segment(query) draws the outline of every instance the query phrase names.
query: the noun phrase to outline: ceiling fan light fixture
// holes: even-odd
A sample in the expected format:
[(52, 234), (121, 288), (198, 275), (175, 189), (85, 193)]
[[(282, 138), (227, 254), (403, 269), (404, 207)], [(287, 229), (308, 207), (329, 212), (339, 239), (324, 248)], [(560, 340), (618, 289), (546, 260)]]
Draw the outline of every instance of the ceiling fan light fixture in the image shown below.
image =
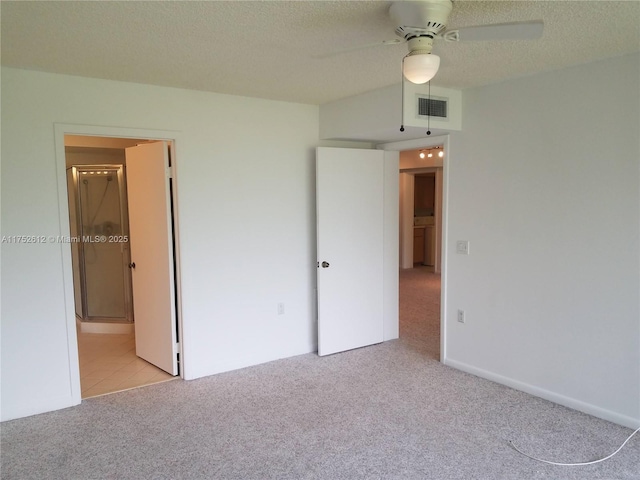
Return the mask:
[(436, 74), (439, 68), (440, 62), (440, 56), (429, 53), (416, 53), (410, 52), (403, 60), (403, 73), (405, 78), (409, 81), (415, 84), (423, 84), (431, 80)]

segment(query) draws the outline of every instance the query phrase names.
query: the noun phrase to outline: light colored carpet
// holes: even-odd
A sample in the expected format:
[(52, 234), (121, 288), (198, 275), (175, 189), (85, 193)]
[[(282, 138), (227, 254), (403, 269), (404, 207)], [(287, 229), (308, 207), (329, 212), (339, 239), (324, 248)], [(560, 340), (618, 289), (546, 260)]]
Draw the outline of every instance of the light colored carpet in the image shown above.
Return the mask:
[(400, 279), (399, 311), (400, 319), (400, 338), (405, 342), (417, 348), (435, 360), (440, 360), (440, 275), (432, 273), (433, 267), (420, 267), (400, 271)]
[(86, 400), (77, 407), (3, 423), (1, 433), (2, 479), (427, 479), (496, 479), (619, 480), (640, 478), (640, 438), (633, 438), (620, 453), (607, 462), (585, 467), (555, 467), (530, 460), (508, 446), (509, 438), (532, 454), (561, 461), (585, 461), (610, 454), (632, 431), (444, 366), (434, 359), (428, 340), (402, 339), (323, 358), (309, 354), (188, 382), (175, 381)]

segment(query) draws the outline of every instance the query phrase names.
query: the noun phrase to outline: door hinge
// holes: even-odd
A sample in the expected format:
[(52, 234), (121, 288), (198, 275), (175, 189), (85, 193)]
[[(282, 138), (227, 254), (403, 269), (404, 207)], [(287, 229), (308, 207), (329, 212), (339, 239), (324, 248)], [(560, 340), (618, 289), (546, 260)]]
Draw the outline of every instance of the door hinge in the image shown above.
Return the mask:
[(166, 177), (168, 178), (172, 178), (172, 167), (166, 167)]
[(173, 353), (176, 354), (178, 354), (180, 350), (180, 343), (178, 342), (177, 341), (174, 345), (174, 349)]

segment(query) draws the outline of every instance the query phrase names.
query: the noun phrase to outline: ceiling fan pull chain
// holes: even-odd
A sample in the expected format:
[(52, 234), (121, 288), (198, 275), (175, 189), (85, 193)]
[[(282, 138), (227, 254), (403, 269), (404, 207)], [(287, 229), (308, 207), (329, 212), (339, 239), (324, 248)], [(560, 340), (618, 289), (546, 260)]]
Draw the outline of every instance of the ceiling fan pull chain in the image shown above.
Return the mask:
[(426, 134), (431, 136), (430, 125), (430, 119), (431, 99), (431, 95), (430, 86), (431, 82), (429, 79), (428, 86), (428, 103), (427, 116), (428, 126)]
[[(403, 74), (404, 69), (402, 68), (401, 69), (401, 121), (400, 132), (405, 132), (404, 123), (404, 72)], [(404, 56), (402, 62), (402, 67), (405, 67), (404, 66)]]

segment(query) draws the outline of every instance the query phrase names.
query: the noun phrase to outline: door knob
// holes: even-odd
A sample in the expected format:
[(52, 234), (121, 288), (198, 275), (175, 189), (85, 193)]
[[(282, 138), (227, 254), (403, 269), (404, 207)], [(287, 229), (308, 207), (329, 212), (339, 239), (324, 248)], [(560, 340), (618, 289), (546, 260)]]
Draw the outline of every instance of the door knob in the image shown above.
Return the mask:
[(135, 266), (135, 262), (129, 263), (129, 268), (134, 269), (135, 269), (136, 265)]
[(327, 268), (331, 265), (328, 262), (324, 261), (323, 261), (321, 265), (322, 265), (323, 268)]

